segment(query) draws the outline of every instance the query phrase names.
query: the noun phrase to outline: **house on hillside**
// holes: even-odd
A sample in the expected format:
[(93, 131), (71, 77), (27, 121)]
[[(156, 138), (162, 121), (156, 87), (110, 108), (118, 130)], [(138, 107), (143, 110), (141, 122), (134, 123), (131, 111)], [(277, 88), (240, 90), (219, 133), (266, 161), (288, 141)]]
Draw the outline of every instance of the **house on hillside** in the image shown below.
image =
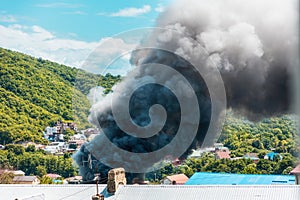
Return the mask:
[(259, 158), (257, 154), (255, 153), (248, 153), (244, 155), (243, 158), (252, 160), (255, 164), (256, 163), (259, 161)]
[(25, 176), (25, 172), (21, 170), (12, 170), (11, 172), (16, 176)]
[(228, 147), (223, 147), (225, 146), (221, 143), (215, 143), (214, 146), (215, 152), (219, 151), (226, 152), (229, 154), (230, 154), (230, 151)]
[(72, 177), (66, 178), (66, 180), (68, 183), (69, 184), (80, 184), (82, 181), (82, 176), (76, 176)]
[(24, 172), (21, 170), (12, 170), (4, 169), (0, 169), (0, 175), (4, 173), (11, 173), (15, 176), (25, 176), (25, 172)]
[(50, 178), (53, 179), (61, 178), (61, 176), (57, 174), (53, 174), (49, 173), (51, 174), (49, 174), (44, 175)]
[(183, 185), (190, 179), (184, 174), (175, 174), (177, 175), (173, 175), (165, 177), (161, 182), (162, 184), (167, 185)]
[(68, 148), (68, 144), (67, 146), (64, 142), (54, 142), (50, 143), (50, 144), (46, 146), (44, 150), (49, 153), (54, 154), (59, 152), (63, 152), (65, 148), (66, 149)]
[(36, 177), (38, 176), (15, 176), (13, 179), (13, 184), (29, 184), (36, 185), (40, 183), (40, 180)]
[(284, 158), (278, 153), (272, 152), (270, 152), (264, 156), (264, 159), (275, 161), (273, 160), (277, 157), (278, 157), (280, 161)]
[(216, 151), (215, 156), (216, 159), (230, 159), (231, 158), (228, 152), (224, 151)]
[(75, 131), (73, 132), (77, 132), (78, 131), (77, 126), (74, 122), (67, 122), (65, 123), (61, 121), (57, 121), (53, 127), (46, 127), (44, 134), (44, 138), (50, 141), (64, 141), (63, 135), (66, 130), (69, 129)]

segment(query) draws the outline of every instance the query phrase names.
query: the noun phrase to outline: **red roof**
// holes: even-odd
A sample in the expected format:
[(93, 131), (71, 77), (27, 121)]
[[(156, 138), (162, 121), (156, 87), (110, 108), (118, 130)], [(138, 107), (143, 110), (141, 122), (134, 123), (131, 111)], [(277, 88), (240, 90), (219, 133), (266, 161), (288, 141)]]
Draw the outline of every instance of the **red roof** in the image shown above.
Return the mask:
[(227, 152), (217, 151), (216, 153), (219, 158), (222, 159), (227, 159), (225, 158), (229, 159), (230, 157), (229, 153)]
[(174, 175), (165, 177), (168, 179), (173, 183), (173, 182), (178, 185), (184, 184), (189, 178), (184, 174), (178, 174)]
[(300, 164), (299, 164), (289, 173), (292, 174), (300, 174)]
[(58, 178), (61, 177), (60, 175), (56, 174), (47, 174), (46, 176), (51, 178), (52, 179)]

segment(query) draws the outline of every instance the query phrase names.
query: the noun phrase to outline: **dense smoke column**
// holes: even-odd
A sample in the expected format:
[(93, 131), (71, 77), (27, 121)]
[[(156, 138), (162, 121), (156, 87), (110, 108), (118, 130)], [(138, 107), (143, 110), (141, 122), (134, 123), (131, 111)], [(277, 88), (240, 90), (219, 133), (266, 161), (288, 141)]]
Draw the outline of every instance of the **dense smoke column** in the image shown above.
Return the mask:
[[(121, 130), (115, 122), (112, 114), (110, 110), (104, 113), (98, 113), (97, 120), (103, 132), (109, 139), (113, 143), (119, 147), (127, 151), (139, 153), (153, 152), (161, 148), (169, 143), (177, 133), (182, 113), (181, 114), (180, 105), (173, 93), (166, 87), (156, 84), (146, 84), (134, 91), (133, 95), (130, 98), (129, 110), (133, 122), (139, 126), (144, 127), (150, 123), (149, 112), (151, 106), (158, 104), (162, 106), (166, 109), (167, 117), (166, 121), (162, 129), (155, 136), (144, 138), (138, 138), (130, 135)], [(174, 54), (163, 50), (152, 50), (156, 54), (163, 55), (162, 59), (167, 58), (170, 60), (177, 61), (177, 65), (172, 67), (189, 80), (191, 85), (197, 96), (199, 110), (202, 111), (196, 138), (191, 148), (195, 148), (201, 145), (205, 137), (211, 116), (211, 103), (209, 93), (204, 81), (201, 76), (190, 63)], [(139, 75), (134, 78), (137, 79), (141, 79), (147, 74), (146, 69), (140, 68)], [(162, 64), (164, 62), (155, 56), (151, 56), (152, 63)], [(186, 156), (190, 150), (190, 147), (183, 156)], [(185, 88), (178, 88), (178, 90), (182, 90)]]
[[(159, 45), (163, 48), (167, 47), (172, 48), (174, 52), (178, 52), (182, 57), (189, 57), (193, 60), (197, 60), (199, 55), (194, 53), (199, 45), (208, 52), (208, 58), (215, 62), (221, 74), (226, 89), (227, 103), (228, 107), (254, 121), (258, 120), (264, 117), (290, 112), (293, 96), (292, 85), (292, 75), (297, 67), (298, 51), (298, 1), (294, 0), (274, 0), (258, 1), (260, 0), (247, 1), (229, 0), (225, 1), (215, 0), (210, 1), (200, 0), (180, 0), (168, 7), (157, 21), (159, 27), (166, 27), (177, 30), (182, 33), (181, 38), (168, 38), (167, 42), (160, 42)], [(187, 39), (191, 37), (195, 40)]]
[[(101, 112), (95, 112), (95, 118), (92, 120), (97, 120), (96, 124), (100, 126), (103, 134), (114, 144), (120, 148), (130, 152), (141, 153), (154, 152), (169, 144), (173, 139), (178, 131), (182, 116), (180, 103), (177, 98), (170, 89), (159, 84), (145, 84), (134, 91), (130, 97), (129, 106), (129, 110), (132, 121), (137, 125), (141, 127), (147, 126), (151, 121), (149, 114), (151, 106), (158, 104), (164, 108), (167, 116), (164, 124), (161, 130), (156, 134), (150, 137), (142, 138), (135, 137), (123, 131), (114, 120), (114, 115), (109, 107)], [(211, 101), (208, 89), (200, 73), (189, 62), (175, 54), (164, 50), (152, 49), (146, 49), (151, 56), (152, 64), (156, 64), (165, 63), (165, 58), (171, 61), (177, 61), (171, 67), (185, 77), (189, 82), (196, 95), (198, 102), (196, 105), (201, 112), (200, 121), (197, 122), (198, 126), (196, 136), (191, 143), (185, 150), (182, 155), (175, 155), (185, 158), (191, 150), (201, 146), (207, 133), (211, 118)], [(84, 145), (74, 158), (80, 166), (80, 171), (86, 181), (92, 179), (97, 170), (103, 177), (110, 168), (99, 162), (93, 155), (90, 159), (87, 155), (96, 152), (89, 152)], [(148, 74), (147, 68), (139, 67), (134, 77), (135, 80), (142, 79)], [(178, 84), (176, 89), (184, 94), (186, 88), (174, 81), (172, 84)], [(128, 174), (129, 179), (138, 175), (136, 174)], [(160, 157), (155, 160), (160, 161), (165, 157)], [(171, 151), (168, 156), (173, 157)], [(183, 145), (177, 142), (176, 146)], [(171, 76), (165, 80), (170, 81)], [(189, 135), (191, 133), (187, 132), (183, 134)], [(150, 163), (149, 168), (155, 163)], [(184, 138), (180, 141), (184, 144)], [(133, 54), (138, 52), (140, 50), (136, 50)], [(191, 108), (192, 112), (196, 108)], [(96, 139), (90, 143), (95, 143)], [(124, 159), (124, 163), (128, 162)], [(88, 159), (93, 160), (88, 162)]]
[[(153, 79), (148, 74), (148, 68), (142, 68), (143, 64), (159, 63), (172, 67), (189, 80), (197, 96), (201, 117), (195, 140), (183, 155), (187, 155), (190, 149), (201, 145), (207, 135), (206, 131), (211, 119), (211, 103), (207, 89), (201, 78), (183, 58), (202, 67), (204, 77), (215, 78), (210, 74), (210, 70), (216, 69), (220, 72), (225, 86), (228, 107), (252, 120), (258, 120), (264, 117), (290, 112), (292, 95), (291, 88), (291, 75), (294, 71), (298, 57), (298, 29), (297, 25), (298, 13), (297, 1), (293, 0), (286, 1), (282, 0), (256, 0), (250, 1), (230, 0), (226, 1), (216, 0), (180, 0), (168, 8), (157, 20), (158, 27), (167, 28), (162, 30), (155, 30), (153, 34), (142, 42), (140, 47), (154, 46), (158, 49), (136, 51), (132, 52), (131, 63), (137, 66), (137, 72), (132, 79)], [(137, 125), (146, 126), (149, 121), (149, 106), (156, 104), (162, 104), (168, 111), (176, 111), (168, 116), (166, 123), (157, 136), (146, 138), (136, 138), (125, 133), (116, 126), (111, 108), (105, 102), (100, 106), (92, 106), (90, 118), (91, 123), (103, 128), (104, 133), (112, 143), (117, 144), (120, 148), (135, 152), (146, 152), (159, 149), (174, 139), (174, 133), (177, 129), (178, 119), (174, 120), (180, 108), (173, 97), (171, 92), (157, 85), (146, 85), (135, 92), (130, 101), (130, 114), (133, 120)], [(77, 153), (75, 157), (80, 166), (83, 166), (80, 157), (85, 157), (90, 153), (96, 155), (99, 149), (104, 148), (103, 139), (104, 135), (102, 134)], [(108, 167), (96, 160), (92, 165), (97, 165), (100, 172), (106, 172)], [(81, 167), (82, 175), (89, 174), (96, 168)], [(116, 160), (120, 158), (112, 152), (102, 154), (103, 159), (114, 156)], [(129, 77), (129, 81), (124, 81), (124, 86), (131, 87), (132, 81)], [(174, 34), (165, 29), (175, 30), (178, 34)], [(159, 49), (166, 49), (173, 54)], [(212, 61), (212, 66), (208, 60)]]

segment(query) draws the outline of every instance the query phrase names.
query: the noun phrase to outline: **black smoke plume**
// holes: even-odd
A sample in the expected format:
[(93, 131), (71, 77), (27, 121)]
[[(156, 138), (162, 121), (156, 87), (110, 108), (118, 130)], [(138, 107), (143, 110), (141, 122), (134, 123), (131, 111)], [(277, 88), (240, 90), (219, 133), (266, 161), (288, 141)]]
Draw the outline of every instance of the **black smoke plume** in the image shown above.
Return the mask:
[[(131, 63), (136, 66), (135, 72), (129, 74), (127, 78), (119, 85), (123, 90), (125, 95), (146, 79), (166, 80), (165, 84), (177, 84), (179, 90), (185, 95), (186, 89), (176, 77), (171, 77), (158, 71), (153, 74), (151, 69), (144, 65), (156, 63), (170, 66), (185, 77), (189, 82), (197, 97), (199, 109), (201, 113), (196, 138), (182, 155), (184, 158), (188, 154), (190, 149), (201, 146), (206, 137), (212, 114), (212, 100), (203, 76), (210, 77), (210, 71), (216, 69), (220, 72), (226, 92), (227, 106), (253, 120), (257, 120), (263, 117), (289, 112), (292, 97), (291, 86), (291, 75), (296, 66), (298, 53), (298, 8), (296, 0), (253, 0), (249, 1), (233, 0), (180, 0), (168, 7), (157, 20), (158, 27), (175, 30), (176, 34), (165, 29), (157, 30), (140, 44), (141, 48), (151, 45), (159, 49), (144, 49), (132, 52)], [(100, 171), (105, 178), (109, 167), (98, 161), (92, 162), (90, 166), (81, 161), (88, 159), (88, 154), (92, 152), (92, 160), (98, 160), (100, 156), (104, 161), (108, 157), (112, 157), (126, 168), (133, 163), (144, 164), (135, 157), (129, 157), (124, 160), (110, 150), (108, 145), (103, 142), (105, 136), (114, 144), (120, 148), (130, 152), (140, 153), (153, 152), (169, 144), (176, 135), (181, 118), (181, 107), (176, 98), (169, 89), (158, 84), (147, 84), (135, 90), (130, 100), (129, 110), (132, 120), (137, 126), (145, 127), (150, 123), (149, 110), (152, 105), (158, 104), (164, 106), (167, 116), (165, 123), (161, 130), (155, 136), (144, 138), (134, 137), (121, 130), (116, 123), (110, 106), (111, 94), (91, 108), (90, 121), (91, 123), (101, 128), (101, 134), (88, 144), (82, 147), (80, 151), (75, 155), (75, 159), (85, 180), (93, 179), (96, 170)], [(194, 64), (203, 68), (204, 74), (200, 74), (195, 68)], [(107, 148), (107, 152), (97, 155), (100, 148)], [(122, 105), (122, 97), (116, 102)], [(210, 78), (214, 80), (214, 73)]]

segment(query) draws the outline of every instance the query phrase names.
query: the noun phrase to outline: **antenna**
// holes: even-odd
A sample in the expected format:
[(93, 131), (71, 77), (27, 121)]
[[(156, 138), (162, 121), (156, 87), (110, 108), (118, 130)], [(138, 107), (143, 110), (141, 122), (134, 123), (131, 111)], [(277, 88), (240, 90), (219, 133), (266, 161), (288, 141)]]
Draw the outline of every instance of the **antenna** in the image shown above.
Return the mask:
[(92, 159), (92, 155), (90, 154), (88, 154), (88, 159), (87, 160), (83, 160), (82, 162), (84, 167), (84, 163), (87, 163), (90, 169), (93, 169), (93, 162), (97, 162), (97, 160)]

